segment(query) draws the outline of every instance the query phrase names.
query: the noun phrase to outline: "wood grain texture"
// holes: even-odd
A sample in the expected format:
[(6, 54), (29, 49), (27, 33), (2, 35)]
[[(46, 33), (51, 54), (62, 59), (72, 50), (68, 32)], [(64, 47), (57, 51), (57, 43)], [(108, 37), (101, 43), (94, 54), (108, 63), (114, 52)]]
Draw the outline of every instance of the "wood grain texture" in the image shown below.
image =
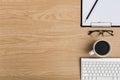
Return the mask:
[[(97, 38), (93, 38), (87, 35), (88, 31), (91, 30), (98, 29), (96, 28), (82, 28), (78, 25), (80, 25), (80, 0), (0, 0), (0, 80), (80, 80), (80, 72), (79, 61), (80, 57), (89, 57), (88, 53), (91, 49), (91, 44), (95, 41), (99, 39), (104, 39), (109, 40), (112, 46), (112, 51), (109, 57), (120, 57), (120, 53), (119, 55), (120, 49), (120, 29), (118, 28), (110, 28), (115, 31), (115, 36), (113, 37), (109, 37), (105, 38), (101, 37)], [(108, 28), (103, 28), (106, 29)]]

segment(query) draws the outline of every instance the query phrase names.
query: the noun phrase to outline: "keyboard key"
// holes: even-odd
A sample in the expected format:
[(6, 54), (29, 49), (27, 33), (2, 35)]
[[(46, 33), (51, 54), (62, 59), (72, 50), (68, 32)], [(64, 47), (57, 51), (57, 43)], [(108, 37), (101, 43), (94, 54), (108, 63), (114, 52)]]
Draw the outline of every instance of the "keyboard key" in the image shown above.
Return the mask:
[(83, 74), (83, 76), (89, 76), (89, 74), (85, 73), (87, 74)]
[(116, 78), (118, 77), (113, 77), (113, 80), (120, 80)]
[(112, 80), (112, 77), (97, 77), (97, 80)]

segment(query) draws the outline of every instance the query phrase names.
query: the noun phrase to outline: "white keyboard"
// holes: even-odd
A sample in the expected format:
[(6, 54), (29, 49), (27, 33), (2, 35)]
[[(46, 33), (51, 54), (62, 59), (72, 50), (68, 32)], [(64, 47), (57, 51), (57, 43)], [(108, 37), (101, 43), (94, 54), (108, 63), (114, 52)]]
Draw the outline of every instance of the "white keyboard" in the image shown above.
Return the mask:
[(120, 80), (120, 58), (81, 58), (81, 80)]

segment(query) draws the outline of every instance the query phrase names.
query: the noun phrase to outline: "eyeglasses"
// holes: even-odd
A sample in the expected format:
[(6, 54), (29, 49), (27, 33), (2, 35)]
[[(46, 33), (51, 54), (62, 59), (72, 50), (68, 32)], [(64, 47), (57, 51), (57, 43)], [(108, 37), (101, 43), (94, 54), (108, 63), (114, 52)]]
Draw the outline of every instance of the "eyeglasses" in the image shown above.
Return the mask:
[(90, 35), (94, 37), (102, 35), (103, 36), (107, 36), (105, 37), (110, 36), (114, 36), (114, 35), (112, 30), (92, 30), (94, 31), (89, 31), (88, 35)]

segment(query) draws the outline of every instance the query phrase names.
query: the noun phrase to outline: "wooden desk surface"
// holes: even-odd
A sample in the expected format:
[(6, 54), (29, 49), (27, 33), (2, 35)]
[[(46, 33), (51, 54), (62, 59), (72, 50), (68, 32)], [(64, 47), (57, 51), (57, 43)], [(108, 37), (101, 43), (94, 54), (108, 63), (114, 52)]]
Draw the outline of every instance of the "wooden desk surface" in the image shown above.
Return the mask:
[[(88, 31), (96, 29), (97, 28), (82, 28), (78, 25), (80, 25), (80, 0), (0, 0), (0, 80), (80, 80), (80, 72), (79, 61), (80, 57), (90, 57), (88, 53), (91, 49), (91, 44), (95, 41), (99, 39), (99, 38), (92, 38), (87, 35)], [(100, 38), (105, 39), (111, 42), (112, 47), (112, 51), (109, 57), (120, 57), (120, 29), (118, 28), (107, 28), (114, 30), (115, 37), (109, 37), (105, 38), (101, 37)]]

